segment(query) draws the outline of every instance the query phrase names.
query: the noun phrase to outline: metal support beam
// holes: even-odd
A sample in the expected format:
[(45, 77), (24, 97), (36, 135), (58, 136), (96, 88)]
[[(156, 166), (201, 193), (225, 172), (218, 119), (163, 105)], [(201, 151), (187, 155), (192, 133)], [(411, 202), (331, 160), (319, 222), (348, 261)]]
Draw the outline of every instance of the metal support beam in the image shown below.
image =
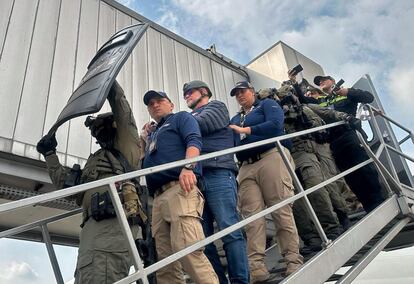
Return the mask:
[(297, 271), (280, 283), (296, 284), (311, 283), (323, 283), (341, 267), (386, 225), (400, 213), (396, 195), (394, 195), (362, 219), (362, 220), (347, 231), (336, 240), (332, 244), (329, 248), (322, 251), (306, 263)]
[(136, 270), (138, 270), (138, 274), (142, 277), (143, 284), (148, 284), (148, 279), (144, 267), (143, 262), (140, 257), (138, 251), (136, 247), (135, 242), (122, 205), (116, 188), (114, 183), (111, 183), (109, 192), (111, 197), (114, 208), (116, 212), (116, 216), (120, 224), (121, 230), (128, 244), (129, 253), (131, 254), (134, 264)]
[(12, 236), (38, 227), (56, 221), (75, 215), (80, 213), (84, 210), (80, 209), (77, 209), (72, 211), (47, 218), (17, 227), (3, 231), (0, 232), (0, 238), (2, 238)]
[(366, 267), (385, 247), (410, 221), (411, 219), (407, 217), (403, 219), (393, 226), (367, 253), (360, 259), (358, 261), (352, 268), (348, 270), (345, 274), (340, 280), (335, 283), (338, 284), (350, 284)]
[[(316, 229), (321, 239), (323, 246), (326, 247), (332, 242), (328, 239), (310, 202), (306, 194), (303, 198), (303, 199), (305, 203), (305, 207), (308, 212), (309, 216), (313, 222)], [(281, 154), (283, 160), (290, 174), (293, 179), (294, 185), (298, 192), (303, 192), (305, 191), (297, 175), (296, 174), (295, 170), (288, 159), (285, 152), (284, 153), (284, 148), (281, 144), (280, 141), (277, 141), (276, 145), (280, 154)]]
[(63, 278), (60, 270), (59, 266), (54, 249), (52, 244), (47, 226), (48, 225), (43, 224), (42, 226), (41, 224), (42, 233), (44, 242), (46, 246), (49, 257), (57, 283), (60, 284), (64, 284)]
[[(381, 133), (377, 120), (373, 112), (372, 107), (368, 105), (368, 108), (370, 115), (373, 119), (372, 119), (374, 127), (374, 130), (382, 145), (387, 145), (385, 142), (384, 138)], [(392, 174), (394, 178), (395, 179), (399, 181), (398, 175), (393, 165), (393, 163), (391, 157), (387, 148), (385, 148), (385, 153), (387, 161), (391, 170)]]

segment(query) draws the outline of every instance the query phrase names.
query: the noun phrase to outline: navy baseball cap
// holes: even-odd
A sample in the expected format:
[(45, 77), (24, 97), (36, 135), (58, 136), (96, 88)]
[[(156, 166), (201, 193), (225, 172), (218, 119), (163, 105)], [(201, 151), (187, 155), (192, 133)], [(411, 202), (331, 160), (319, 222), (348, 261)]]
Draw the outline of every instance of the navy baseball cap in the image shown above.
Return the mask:
[(246, 81), (243, 81), (236, 83), (235, 88), (234, 86), (230, 93), (231, 96), (235, 96), (237, 90), (240, 89), (254, 89), (253, 85), (250, 82)]
[(325, 80), (329, 79), (335, 81), (334, 78), (333, 78), (330, 76), (316, 76), (314, 79), (314, 84), (318, 86), (319, 86), (321, 81), (324, 80)]
[(171, 102), (170, 98), (168, 97), (166, 93), (161, 91), (150, 90), (146, 92), (143, 98), (144, 104), (147, 105), (152, 98), (157, 98), (155, 97), (161, 98), (165, 98), (169, 100)]

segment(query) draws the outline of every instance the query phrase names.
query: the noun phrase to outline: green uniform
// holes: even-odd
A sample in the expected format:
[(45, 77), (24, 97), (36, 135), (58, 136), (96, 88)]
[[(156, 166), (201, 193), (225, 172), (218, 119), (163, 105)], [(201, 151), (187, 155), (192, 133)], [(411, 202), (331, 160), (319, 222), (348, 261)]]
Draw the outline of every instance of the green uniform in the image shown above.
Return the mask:
[[(293, 145), (291, 153), (296, 165), (296, 171), (300, 178), (305, 189), (312, 187), (322, 182), (330, 177), (324, 169), (324, 165), (320, 160), (320, 155), (318, 151), (319, 146), (324, 144), (320, 137), (315, 135), (310, 134), (292, 138)], [(329, 238), (335, 239), (341, 233), (339, 222), (332, 205), (329, 192), (338, 190), (334, 184), (332, 184), (316, 191), (308, 196), (315, 212), (325, 232)], [(323, 121), (307, 106), (285, 105), (285, 126), (287, 133), (291, 133), (323, 125)], [(294, 203), (294, 214), (299, 234), (306, 245), (320, 245), (320, 238), (307, 213), (304, 201), (301, 199)]]
[[(347, 184), (344, 178), (341, 178), (336, 181), (336, 184), (339, 189), (339, 198), (346, 201), (346, 211), (342, 210), (343, 206), (337, 207), (334, 202), (335, 197), (331, 196), (332, 201), (334, 208), (346, 212), (350, 213), (358, 210), (362, 208), (362, 204), (358, 200)], [(334, 111), (330, 109), (325, 108), (323, 103), (318, 105), (314, 104), (308, 104), (309, 109), (310, 108), (317, 114), (328, 122), (330, 123), (342, 120), (346, 114), (341, 112)], [(321, 154), (322, 162), (328, 170), (332, 177), (336, 175), (340, 172), (336, 165), (335, 161), (332, 155), (332, 151), (328, 145), (327, 150), (321, 149), (319, 150), (327, 153), (329, 151), (329, 155)], [(337, 204), (344, 204), (340, 200)]]
[[(85, 222), (80, 234), (80, 241), (75, 278), (75, 283), (112, 283), (128, 275), (131, 261), (128, 251), (126, 239), (124, 238), (117, 218), (104, 219), (98, 222), (92, 218), (88, 218), (90, 211), (91, 196), (96, 192), (104, 193), (108, 187), (99, 187), (86, 191), (83, 195), (78, 197), (78, 202), (84, 208), (84, 218)], [(137, 127), (130, 107), (124, 95), (121, 87), (116, 83), (109, 93), (108, 98), (114, 117), (117, 126), (114, 143), (114, 148), (122, 153), (133, 169), (138, 169), (141, 152)], [(81, 175), (81, 184), (104, 178), (124, 173), (122, 165), (109, 150), (100, 149), (89, 157)], [(52, 181), (57, 188), (61, 189), (69, 170), (60, 164), (57, 156), (53, 154), (46, 157), (47, 166)]]

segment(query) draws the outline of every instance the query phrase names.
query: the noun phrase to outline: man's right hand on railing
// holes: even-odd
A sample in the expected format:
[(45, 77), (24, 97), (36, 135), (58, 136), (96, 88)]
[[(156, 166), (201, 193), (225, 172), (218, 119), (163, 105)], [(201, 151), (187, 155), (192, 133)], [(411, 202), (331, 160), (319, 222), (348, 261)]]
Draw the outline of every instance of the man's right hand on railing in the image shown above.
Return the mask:
[(365, 132), (362, 128), (362, 125), (361, 120), (351, 115), (346, 115), (348, 116), (344, 117), (344, 121), (347, 122), (350, 127), (354, 130), (356, 130), (361, 133), (361, 134), (366, 141), (368, 138)]

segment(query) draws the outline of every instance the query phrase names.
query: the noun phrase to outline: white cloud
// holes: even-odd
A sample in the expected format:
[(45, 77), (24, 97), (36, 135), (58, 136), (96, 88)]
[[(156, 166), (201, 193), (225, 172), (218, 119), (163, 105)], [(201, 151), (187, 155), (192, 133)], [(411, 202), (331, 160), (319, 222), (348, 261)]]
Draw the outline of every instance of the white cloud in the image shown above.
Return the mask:
[[(345, 80), (348, 87), (365, 74), (370, 74), (388, 114), (410, 128), (414, 123), (414, 119), (410, 114), (414, 105), (414, 97), (411, 93), (414, 68), (414, 42), (411, 37), (414, 33), (414, 1), (408, 0), (396, 1), (390, 0), (316, 1), (310, 2), (305, 0), (291, 1), (280, 1), (264, 0), (260, 1), (212, 0), (207, 2), (199, 0), (173, 0), (160, 18), (165, 25), (196, 44), (207, 47), (216, 42), (217, 51), (244, 64), (277, 41), (281, 40), (322, 65), (326, 73)], [(169, 13), (174, 13), (173, 21), (164, 20), (170, 18)]]
[(13, 261), (0, 268), (0, 279), (6, 280), (9, 282), (21, 280), (25, 280), (25, 281), (38, 279), (39, 275), (28, 263), (24, 262), (17, 262)]
[(406, 67), (407, 68), (401, 67), (396, 67), (391, 70), (389, 77), (389, 88), (393, 95), (395, 101), (402, 105), (407, 105), (414, 106), (414, 96), (412, 90), (413, 90), (414, 74), (414, 66)]

